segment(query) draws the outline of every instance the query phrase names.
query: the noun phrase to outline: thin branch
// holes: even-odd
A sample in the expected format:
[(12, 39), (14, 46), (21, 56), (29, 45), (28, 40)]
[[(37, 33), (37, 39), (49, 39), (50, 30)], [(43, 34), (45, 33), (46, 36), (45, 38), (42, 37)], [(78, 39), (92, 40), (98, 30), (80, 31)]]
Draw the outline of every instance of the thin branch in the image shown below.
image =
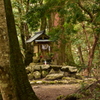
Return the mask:
[(90, 16), (91, 20), (92, 23), (94, 18), (94, 17), (92, 13), (83, 7), (83, 5), (82, 5), (80, 0), (79, 1), (78, 3), (77, 3), (79, 7), (83, 10)]

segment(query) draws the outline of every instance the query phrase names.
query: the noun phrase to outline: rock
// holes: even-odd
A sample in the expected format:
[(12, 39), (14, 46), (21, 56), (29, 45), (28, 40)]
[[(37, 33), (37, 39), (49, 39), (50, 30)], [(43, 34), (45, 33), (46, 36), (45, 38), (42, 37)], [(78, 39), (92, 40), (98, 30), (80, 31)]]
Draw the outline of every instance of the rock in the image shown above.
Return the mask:
[(42, 69), (42, 70), (46, 70), (50, 68), (50, 65), (40, 65)]
[(29, 64), (29, 66), (32, 66), (36, 65), (36, 64), (32, 62), (32, 63)]
[(31, 72), (29, 75), (28, 73), (28, 79), (31, 80), (35, 77), (34, 76)]
[(42, 76), (43, 78), (47, 76), (46, 75), (49, 73), (46, 71), (42, 71)]
[(77, 79), (83, 79), (83, 76), (77, 73), (75, 77)]
[(47, 70), (51, 67), (48, 65), (33, 65), (32, 67), (34, 70), (35, 71)]
[(41, 77), (41, 73), (39, 71), (36, 71), (34, 72), (33, 73), (35, 79), (40, 79)]
[(55, 70), (52, 68), (49, 73), (50, 74), (62, 73), (64, 73), (59, 69), (60, 70)]
[(61, 69), (62, 65), (50, 65), (52, 69), (53, 68), (54, 70), (58, 70)]
[(68, 66), (70, 72), (75, 73), (77, 72), (77, 68), (76, 67)]
[(51, 69), (49, 73), (50, 74), (55, 74), (55, 70), (53, 69)]
[(40, 84), (44, 83), (42, 81), (37, 81), (36, 83)]
[(65, 72), (69, 72), (69, 67), (67, 66), (62, 66), (61, 70)]
[(41, 70), (41, 66), (39, 65), (34, 65), (31, 67), (35, 70), (33, 71), (40, 71)]
[(26, 68), (26, 73), (28, 74), (34, 71), (34, 68), (30, 66), (29, 66), (27, 67)]
[(64, 72), (64, 76), (67, 77), (71, 75), (67, 72)]
[(63, 71), (64, 71), (72, 73), (76, 73), (77, 72), (77, 68), (72, 66), (64, 66), (60, 69)]
[(51, 74), (47, 75), (45, 79), (48, 80), (52, 80), (61, 79), (62, 78), (64, 73), (59, 73), (57, 74)]
[(32, 85), (35, 84), (35, 81), (30, 81), (31, 86)]

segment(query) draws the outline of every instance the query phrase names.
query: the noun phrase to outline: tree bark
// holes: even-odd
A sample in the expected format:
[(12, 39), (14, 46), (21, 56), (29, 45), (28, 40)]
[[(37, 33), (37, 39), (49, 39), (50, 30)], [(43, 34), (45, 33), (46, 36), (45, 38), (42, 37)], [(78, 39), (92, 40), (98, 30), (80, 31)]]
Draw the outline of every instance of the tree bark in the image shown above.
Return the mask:
[(68, 65), (75, 65), (75, 64), (72, 52), (71, 44), (70, 37), (66, 39), (69, 41), (67, 41), (66, 46), (66, 61)]
[[(29, 0), (26, 2), (26, 8), (24, 12), (22, 10), (19, 6), (18, 8), (19, 16), (19, 20), (20, 24), (19, 22), (19, 28), (21, 37), (23, 52), (24, 56), (25, 66), (28, 66), (33, 60), (33, 46), (30, 44), (26, 44), (25, 41), (26, 40), (30, 38), (29, 28), (28, 27), (27, 23), (23, 22), (22, 16), (25, 14), (23, 13), (27, 13), (29, 9)], [(21, 1), (17, 0), (17, 4), (18, 3), (23, 6), (25, 4)]]
[(78, 46), (78, 51), (80, 59), (81, 65), (85, 64), (84, 63), (84, 61), (82, 53), (81, 46)]
[(97, 43), (99, 39), (99, 34), (94, 34), (94, 40), (92, 48), (90, 49), (88, 61), (88, 67), (87, 69), (88, 73), (88, 77), (91, 71), (92, 65), (92, 64), (94, 56), (95, 49), (97, 45)]
[(22, 55), (20, 51), (20, 49), (17, 36), (15, 25), (14, 18), (12, 11), (11, 3), (10, 0), (4, 0), (5, 10), (6, 14), (6, 18), (8, 31), (9, 42), (10, 50), (10, 65), (13, 79), (15, 88), (16, 89), (17, 99), (18, 100), (38, 100), (38, 99), (33, 90), (28, 80), (28, 78), (25, 70), (25, 66), (23, 62)]
[(13, 80), (12, 79), (11, 71), (10, 69), (9, 54), (9, 42), (7, 32), (7, 27), (5, 17), (6, 17), (5, 15), (4, 4), (3, 0), (0, 0), (0, 91), (2, 95), (2, 98), (0, 94), (0, 99), (4, 98), (2, 99), (5, 100), (17, 100), (15, 89)]

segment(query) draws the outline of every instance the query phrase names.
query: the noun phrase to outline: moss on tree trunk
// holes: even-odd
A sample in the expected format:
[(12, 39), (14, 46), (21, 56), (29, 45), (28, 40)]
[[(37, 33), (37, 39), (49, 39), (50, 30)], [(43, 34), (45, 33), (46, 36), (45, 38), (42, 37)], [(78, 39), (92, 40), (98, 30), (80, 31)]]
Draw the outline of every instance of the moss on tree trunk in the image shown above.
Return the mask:
[(14, 19), (12, 11), (11, 3), (10, 0), (4, 0), (5, 9), (6, 13), (6, 17), (8, 32), (9, 41), (10, 49), (10, 65), (12, 74), (15, 87), (16, 91), (17, 97), (18, 100), (38, 100), (38, 99), (33, 90), (28, 80), (28, 78), (25, 70), (25, 66), (23, 62), (22, 55), (20, 51), (20, 49), (17, 36), (15, 25)]

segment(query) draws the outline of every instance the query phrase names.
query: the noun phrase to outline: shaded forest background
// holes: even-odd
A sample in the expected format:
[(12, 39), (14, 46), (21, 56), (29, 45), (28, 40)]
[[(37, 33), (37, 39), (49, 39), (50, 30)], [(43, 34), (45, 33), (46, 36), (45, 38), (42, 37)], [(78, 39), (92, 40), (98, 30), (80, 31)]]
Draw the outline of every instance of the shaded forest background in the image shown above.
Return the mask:
[[(35, 94), (31, 87), (26, 74), (25, 67), (26, 66), (33, 60), (32, 57), (34, 56), (33, 51), (33, 44), (26, 44), (25, 42), (28, 38), (32, 36), (34, 32), (44, 30), (46, 30), (46, 33), (51, 36), (51, 40), (53, 40), (54, 41), (53, 46), (53, 52), (56, 56), (57, 62), (58, 65), (74, 65), (78, 67), (80, 69), (86, 69), (88, 76), (91, 71), (92, 68), (97, 68), (97, 70), (100, 66), (100, 60), (99, 62), (100, 54), (100, 47), (99, 43), (100, 41), (99, 37), (100, 23), (100, 1), (98, 0), (93, 0), (89, 1), (83, 0), (40, 0), (12, 0), (12, 6), (11, 8), (11, 4), (10, 0), (1, 0), (0, 3), (0, 11), (1, 9), (0, 18), (0, 23), (1, 21), (0, 30), (0, 56), (1, 54), (0, 63), (0, 75), (1, 73), (0, 80), (0, 91), (2, 95), (3, 100), (34, 100), (32, 99), (38, 100), (38, 99)], [(14, 17), (13, 18), (12, 8), (13, 6)], [(21, 51), (20, 53), (20, 49), (21, 47)], [(14, 19), (15, 16), (15, 21)], [(17, 38), (18, 35), (18, 40)]]
[(98, 0), (93, 0), (89, 1), (85, 0), (38, 0), (12, 0), (13, 11), (15, 16), (17, 32), (19, 39), (20, 44), (26, 66), (32, 61), (32, 54), (34, 57), (33, 50), (33, 45), (31, 44), (26, 44), (25, 42), (28, 38), (32, 36), (34, 32), (40, 31), (42, 30), (46, 30), (46, 33), (50, 35), (52, 40), (54, 41), (53, 52), (56, 56), (57, 62), (57, 64), (78, 65), (80, 69), (83, 68), (87, 68), (88, 72), (90, 72), (91, 68), (96, 67), (96, 68), (100, 66), (100, 41), (99, 37), (100, 25), (100, 11), (99, 13), (100, 7), (100, 1)]

